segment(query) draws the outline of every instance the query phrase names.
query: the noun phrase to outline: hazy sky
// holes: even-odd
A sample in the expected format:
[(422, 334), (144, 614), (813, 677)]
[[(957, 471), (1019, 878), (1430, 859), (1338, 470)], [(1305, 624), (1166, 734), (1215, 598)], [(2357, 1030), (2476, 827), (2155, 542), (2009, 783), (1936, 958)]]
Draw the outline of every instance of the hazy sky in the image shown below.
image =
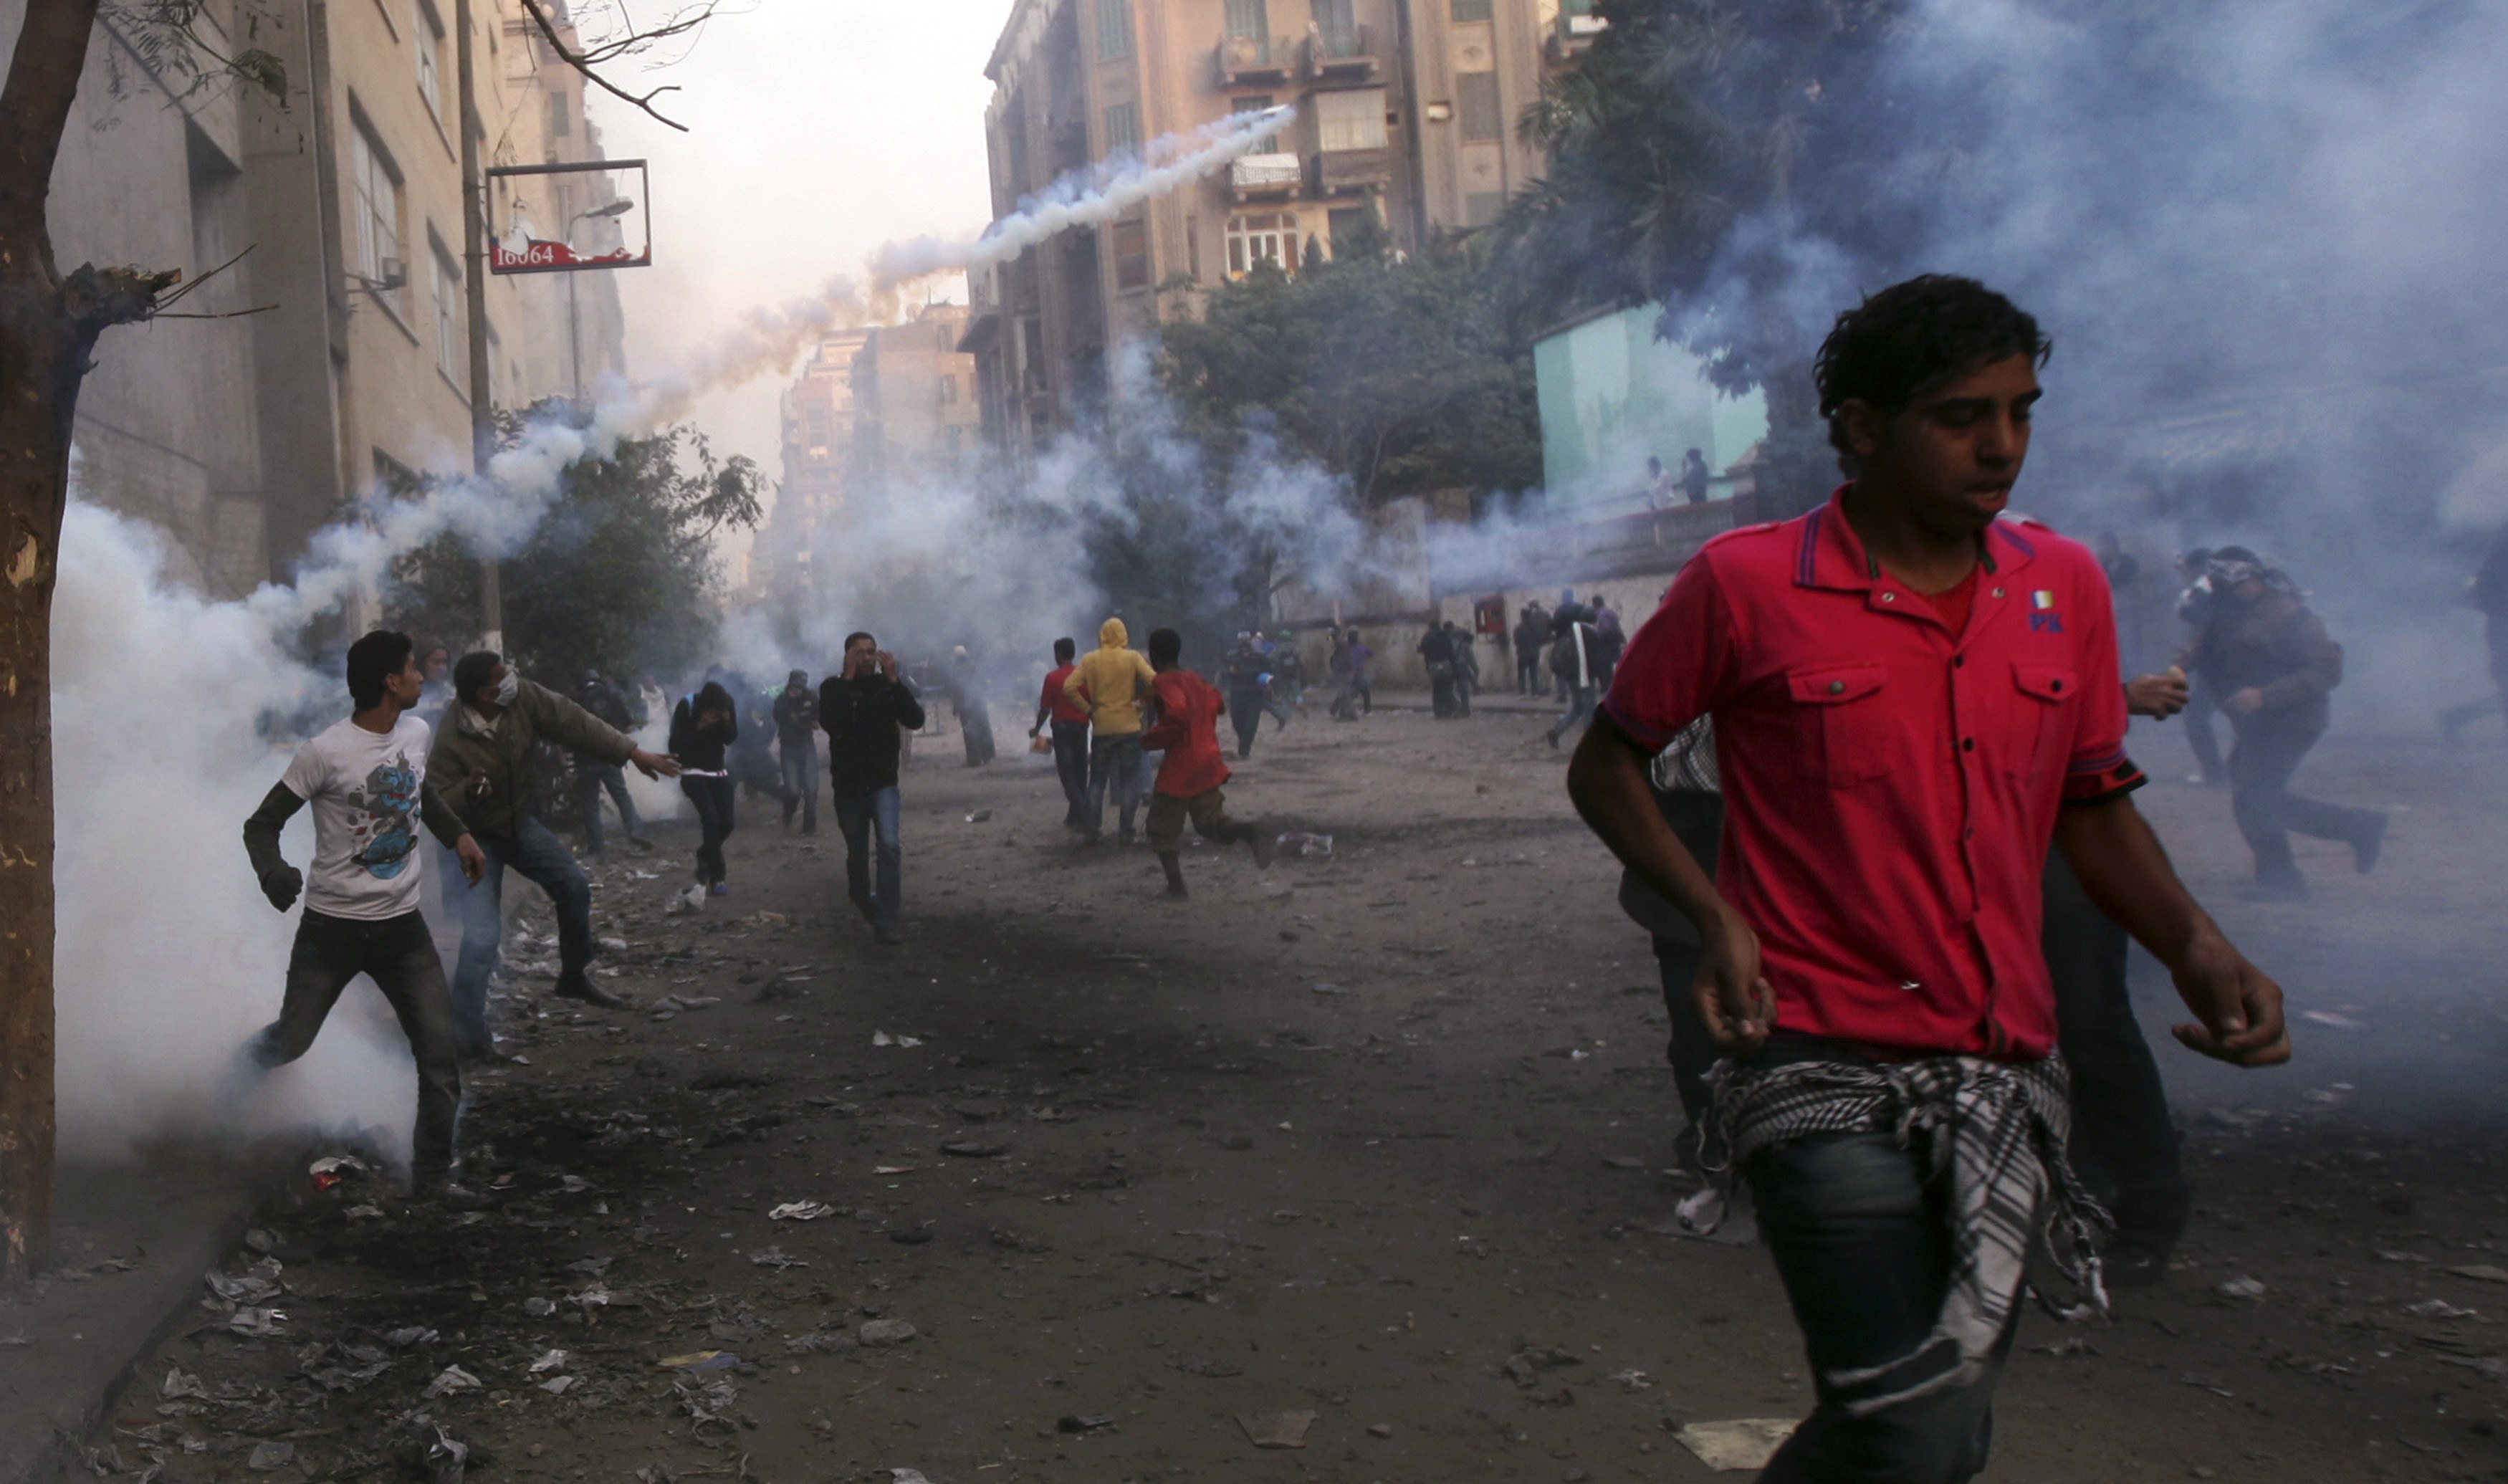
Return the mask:
[[(679, 133), (596, 92), (589, 105), (609, 156), (649, 159), (655, 264), (620, 273), (630, 371), (640, 378), (667, 369), (753, 306), (779, 303), (813, 290), (832, 273), (857, 273), (867, 253), (888, 240), (921, 234), (972, 235), (990, 219), (981, 116), (992, 90), (981, 73), (1012, 0), (924, 0), (908, 5), (853, 0), (726, 0), (725, 12), (684, 57), (658, 73), (618, 77), (633, 92), (665, 81), (682, 88), (661, 105), (690, 132)], [(696, 417), (719, 454), (746, 453), (780, 477), (777, 397), (789, 375), (704, 399)]]

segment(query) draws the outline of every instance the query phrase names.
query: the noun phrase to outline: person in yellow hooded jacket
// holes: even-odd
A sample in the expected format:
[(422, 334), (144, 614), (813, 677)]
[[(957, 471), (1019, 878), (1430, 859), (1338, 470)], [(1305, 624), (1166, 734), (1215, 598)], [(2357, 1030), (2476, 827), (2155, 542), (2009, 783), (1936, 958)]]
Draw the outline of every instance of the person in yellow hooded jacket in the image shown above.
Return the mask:
[(1089, 707), (1091, 728), (1088, 808), (1085, 817), (1084, 840), (1094, 845), (1101, 837), (1105, 802), (1111, 782), (1119, 811), (1122, 843), (1133, 842), (1135, 814), (1140, 800), (1143, 723), (1139, 702), (1149, 691), (1156, 675), (1145, 655), (1127, 648), (1128, 632), (1121, 619), (1110, 617), (1100, 626), (1099, 647), (1082, 658), (1064, 684), (1065, 695)]

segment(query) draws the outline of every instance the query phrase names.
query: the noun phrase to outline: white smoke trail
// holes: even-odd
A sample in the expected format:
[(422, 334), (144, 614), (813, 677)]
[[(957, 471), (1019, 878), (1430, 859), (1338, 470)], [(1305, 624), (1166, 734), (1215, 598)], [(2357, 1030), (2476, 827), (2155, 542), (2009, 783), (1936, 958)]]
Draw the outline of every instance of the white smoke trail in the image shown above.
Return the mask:
[(1295, 120), (1293, 104), (1220, 119), (1191, 131), (1162, 136), (1135, 155), (1117, 156), (1086, 171), (1073, 171), (973, 241), (948, 241), (926, 237), (881, 247), (868, 261), (876, 285), (883, 291), (940, 274), (1001, 264), (1069, 228), (1102, 225), (1128, 209), (1245, 155)]

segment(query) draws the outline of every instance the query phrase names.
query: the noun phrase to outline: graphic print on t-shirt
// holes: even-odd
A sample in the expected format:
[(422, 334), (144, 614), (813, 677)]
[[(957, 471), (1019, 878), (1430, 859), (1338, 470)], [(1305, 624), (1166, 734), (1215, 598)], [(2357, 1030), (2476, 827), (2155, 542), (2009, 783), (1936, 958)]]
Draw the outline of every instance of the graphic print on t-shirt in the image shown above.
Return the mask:
[(402, 753), (372, 768), (361, 791), (351, 791), (348, 797), (355, 847), (349, 859), (377, 878), (391, 879), (410, 866), (417, 841), (414, 820), (419, 807), (420, 774)]

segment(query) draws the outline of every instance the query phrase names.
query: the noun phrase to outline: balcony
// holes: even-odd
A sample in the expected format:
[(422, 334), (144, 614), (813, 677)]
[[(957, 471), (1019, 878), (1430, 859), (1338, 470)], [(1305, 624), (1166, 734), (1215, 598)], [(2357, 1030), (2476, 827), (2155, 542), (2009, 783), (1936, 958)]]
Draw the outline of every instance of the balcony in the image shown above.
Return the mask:
[(1297, 49), (1288, 37), (1229, 37), (1219, 42), (1215, 55), (1216, 71), (1220, 87), (1266, 86), (1287, 83), (1293, 75)]
[(1306, 72), (1309, 79), (1342, 84), (1378, 81), (1380, 64), (1372, 26), (1362, 24), (1328, 30), (1311, 26), (1306, 42)]
[(1292, 199), (1298, 195), (1305, 181), (1299, 158), (1293, 154), (1270, 153), (1241, 156), (1230, 164), (1229, 182), (1234, 199), (1239, 202)]
[(1546, 42), (1546, 51), (1551, 62), (1565, 62), (1581, 54), (1589, 47), (1593, 39), (1608, 26), (1605, 19), (1587, 10), (1575, 10), (1564, 5), (1556, 18)]
[(1308, 184), (1313, 195), (1323, 198), (1359, 194), (1389, 185), (1392, 175), (1392, 155), (1389, 148), (1321, 151), (1308, 158)]

